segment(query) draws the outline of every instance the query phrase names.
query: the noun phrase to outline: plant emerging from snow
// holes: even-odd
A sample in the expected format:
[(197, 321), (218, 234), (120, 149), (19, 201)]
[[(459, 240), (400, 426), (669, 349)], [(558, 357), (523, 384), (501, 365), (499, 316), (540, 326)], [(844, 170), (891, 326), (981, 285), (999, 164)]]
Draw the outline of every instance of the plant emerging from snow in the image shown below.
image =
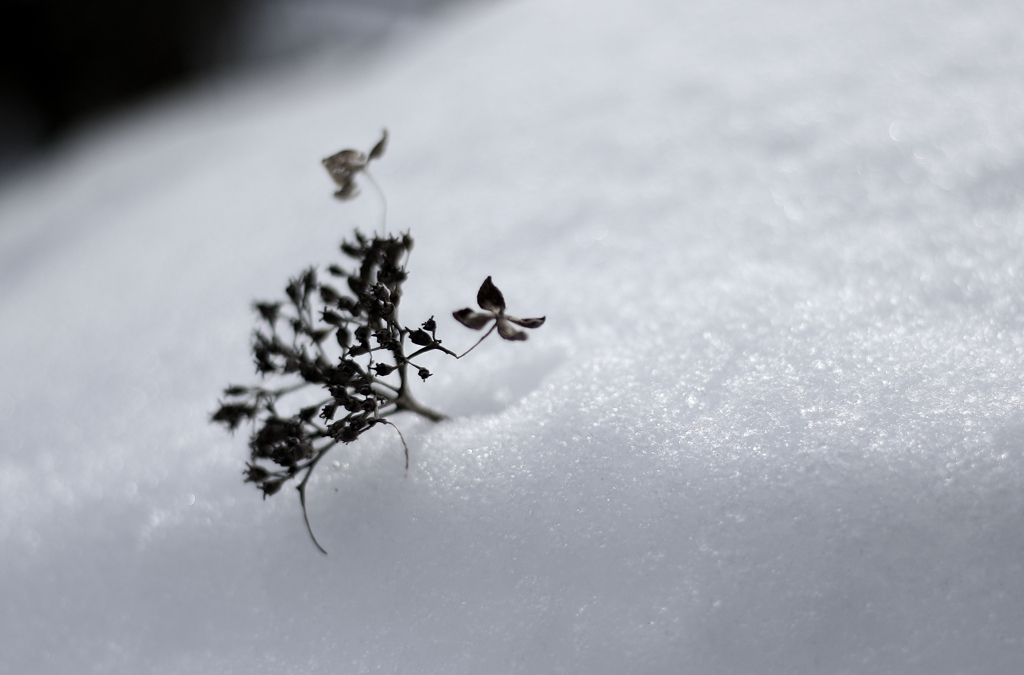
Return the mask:
[[(253, 386), (227, 386), (220, 406), (210, 419), (233, 431), (246, 422), (252, 426), (245, 480), (259, 486), (265, 497), (277, 494), (288, 480), (299, 479), (298, 490), (306, 527), (316, 547), (326, 554), (310, 527), (306, 503), (306, 488), (317, 464), (337, 443), (349, 444), (377, 425), (394, 426), (404, 447), (406, 472), (409, 466), (409, 448), (397, 427), (389, 418), (397, 412), (410, 412), (436, 422), (446, 417), (416, 401), (410, 389), (412, 372), (424, 381), (432, 374), (413, 359), (435, 350), (459, 360), (496, 330), (503, 339), (522, 341), (528, 336), (510, 324), (533, 329), (541, 326), (546, 318), (519, 319), (505, 314), (504, 296), (488, 276), (476, 294), (482, 313), (466, 308), (453, 313), (454, 318), (467, 327), (480, 330), (493, 320), (494, 325), (472, 346), (460, 355), (441, 345), (433, 316), (413, 330), (399, 322), (399, 309), (413, 241), (409, 234), (366, 237), (356, 230), (351, 241), (342, 241), (341, 250), (353, 262), (351, 270), (332, 264), (327, 270), (330, 281), (322, 279), (315, 268), (308, 268), (286, 285), (286, 301), (253, 303), (261, 324), (253, 333), (252, 348), (256, 369), (263, 381)], [(386, 149), (387, 132), (368, 154), (346, 149), (322, 161), (340, 189), (334, 195), (346, 201), (358, 193), (354, 180), (372, 160), (379, 159)], [(322, 393), (307, 399), (304, 406), (294, 403), (298, 391), (318, 388)]]

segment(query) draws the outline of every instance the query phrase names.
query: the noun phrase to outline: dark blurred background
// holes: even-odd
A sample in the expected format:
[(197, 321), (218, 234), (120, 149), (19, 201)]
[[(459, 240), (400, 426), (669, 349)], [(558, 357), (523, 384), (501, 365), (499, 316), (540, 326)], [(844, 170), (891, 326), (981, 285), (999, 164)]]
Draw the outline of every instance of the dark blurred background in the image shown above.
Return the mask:
[(273, 60), (292, 58), (330, 43), (331, 48), (367, 48), (390, 36), (398, 26), (410, 26), (458, 0), (0, 0), (0, 178), (91, 119), (165, 89), (204, 77)]

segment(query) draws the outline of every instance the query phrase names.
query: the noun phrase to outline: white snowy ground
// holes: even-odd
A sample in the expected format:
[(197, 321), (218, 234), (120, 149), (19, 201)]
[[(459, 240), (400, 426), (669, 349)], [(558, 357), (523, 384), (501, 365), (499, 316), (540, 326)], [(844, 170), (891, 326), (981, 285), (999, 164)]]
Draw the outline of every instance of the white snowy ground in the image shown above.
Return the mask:
[[(97, 130), (0, 194), (0, 673), (1013, 673), (1024, 667), (1024, 6), (1013, 1), (835, 2), (523, 0), (453, 17), (422, 41), (360, 65), (321, 61), (166, 102)], [(390, 199), (390, 224), (417, 237), (404, 316), (409, 324), (437, 314), (446, 345), (467, 346), (474, 336), (449, 318), (491, 274), (517, 314), (549, 316), (526, 344), (491, 342), (418, 388), (419, 398), (458, 417), (439, 425), (402, 420), (414, 463), (406, 479), (395, 433), (383, 428), (336, 452), (310, 491), (310, 515), (329, 557), (311, 546), (292, 490), (265, 501), (241, 479), (246, 442), (206, 423), (222, 386), (254, 379), (248, 348), (252, 297), (277, 298), (290, 274), (337, 260), (335, 243), (356, 224), (372, 229), (380, 211), (371, 191), (353, 204), (336, 203), (318, 159), (345, 146), (369, 147), (386, 124), (394, 141), (376, 172)]]

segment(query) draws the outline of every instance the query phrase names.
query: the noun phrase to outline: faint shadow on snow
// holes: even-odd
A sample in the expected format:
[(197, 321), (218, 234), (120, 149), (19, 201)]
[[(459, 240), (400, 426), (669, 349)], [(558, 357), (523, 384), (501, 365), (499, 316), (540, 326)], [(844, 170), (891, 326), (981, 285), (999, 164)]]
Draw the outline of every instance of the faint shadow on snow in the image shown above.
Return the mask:
[[(546, 378), (568, 359), (566, 350), (555, 347), (501, 344), (495, 341), (493, 352), (483, 355), (475, 362), (467, 359), (451, 366), (447, 376), (437, 378), (444, 387), (431, 387), (434, 379), (418, 389), (417, 395), (453, 418), (500, 413), (538, 389)], [(500, 353), (510, 348), (522, 350), (516, 354)]]

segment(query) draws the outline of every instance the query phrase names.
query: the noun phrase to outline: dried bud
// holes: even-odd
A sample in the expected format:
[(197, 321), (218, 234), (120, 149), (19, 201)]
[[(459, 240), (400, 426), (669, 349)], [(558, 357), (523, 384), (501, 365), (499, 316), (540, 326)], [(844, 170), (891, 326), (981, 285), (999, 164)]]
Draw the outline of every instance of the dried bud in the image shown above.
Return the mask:
[(225, 424), (229, 430), (233, 431), (246, 419), (250, 419), (256, 414), (256, 409), (254, 406), (245, 404), (235, 404), (223, 403), (220, 407), (211, 417), (211, 421)]
[(253, 463), (248, 463), (246, 471), (244, 472), (245, 478), (245, 482), (259, 483), (269, 478), (271, 474), (267, 470), (260, 466)]
[(301, 279), (303, 286), (303, 291), (304, 295), (310, 294), (317, 286), (317, 275), (314, 268), (309, 268), (304, 273)]
[(415, 344), (421, 346), (428, 346), (434, 343), (433, 339), (424, 329), (418, 329), (409, 333), (410, 340)]
[(341, 297), (339, 293), (331, 286), (325, 284), (320, 286), (319, 291), (320, 296), (323, 302), (330, 305), (335, 304)]
[(302, 282), (298, 279), (292, 279), (286, 288), (286, 293), (293, 303), (297, 305), (301, 304), (302, 298)]
[(260, 486), (263, 491), (263, 496), (264, 500), (267, 496), (271, 496), (279, 492), (283, 484), (285, 479), (280, 479), (276, 480), (263, 482)]
[(260, 314), (264, 320), (271, 324), (275, 324), (280, 308), (280, 303), (272, 303), (256, 302), (253, 306)]

